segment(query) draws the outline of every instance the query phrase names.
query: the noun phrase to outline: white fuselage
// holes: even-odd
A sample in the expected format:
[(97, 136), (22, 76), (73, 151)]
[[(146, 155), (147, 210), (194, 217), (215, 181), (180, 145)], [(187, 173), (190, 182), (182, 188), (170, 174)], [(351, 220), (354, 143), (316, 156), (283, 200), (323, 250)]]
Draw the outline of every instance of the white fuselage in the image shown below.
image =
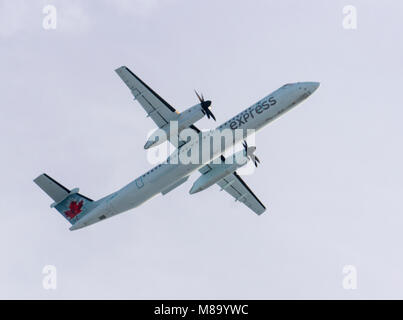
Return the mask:
[[(244, 139), (254, 131), (258, 130), (272, 121), (282, 114), (294, 107), (313, 93), (318, 88), (319, 84), (315, 82), (302, 82), (285, 85), (262, 99), (250, 107), (246, 109), (234, 117), (225, 122), (215, 129), (205, 132), (199, 133), (199, 139), (189, 142), (173, 152), (165, 162), (156, 166), (119, 190), (97, 201), (98, 205), (89, 213), (70, 228), (72, 230), (78, 229), (89, 225), (136, 207), (188, 176), (194, 171), (199, 169), (216, 158), (221, 156), (225, 151), (221, 146), (213, 147), (209, 157), (194, 164), (181, 164), (178, 158), (181, 159), (181, 153), (185, 153), (189, 152), (189, 148), (193, 148), (202, 142), (203, 139), (208, 139), (219, 131), (226, 129), (232, 130), (243, 129), (243, 135), (239, 135), (235, 134), (233, 144), (237, 143)], [(232, 144), (225, 147), (227, 149), (233, 146)]]

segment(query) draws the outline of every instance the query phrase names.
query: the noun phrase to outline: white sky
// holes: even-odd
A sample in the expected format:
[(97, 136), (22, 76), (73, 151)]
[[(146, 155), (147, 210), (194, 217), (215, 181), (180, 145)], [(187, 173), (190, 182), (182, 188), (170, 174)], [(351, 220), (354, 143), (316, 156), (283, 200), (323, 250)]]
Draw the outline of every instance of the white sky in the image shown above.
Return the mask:
[[(403, 287), (401, 250), (403, 221), (401, 200), (403, 175), (401, 86), (403, 78), (403, 47), (401, 40), (403, 2), (397, 1), (223, 1), (86, 1), (58, 0), (40, 1), (0, 0), (0, 103), (2, 110), (0, 121), (2, 214), (0, 240), (0, 298), (190, 298), (343, 298), (402, 298)], [(258, 133), (256, 138), (257, 154), (262, 162), (256, 173), (244, 179), (269, 209), (260, 218), (215, 187), (191, 196), (188, 192), (198, 173), (182, 186), (165, 196), (158, 196), (138, 208), (80, 231), (70, 232), (68, 223), (50, 206), (51, 200), (31, 181), (44, 171), (69, 188), (79, 187), (84, 195), (97, 199), (119, 188), (150, 168), (143, 147), (147, 134), (154, 126), (114, 71), (120, 65), (127, 65), (172, 105), (181, 111), (197, 102), (192, 89), (197, 89), (213, 101), (213, 112), (221, 123), (287, 82), (320, 81), (322, 86), (305, 102)], [(43, 290), (41, 269), (48, 264), (57, 266), (57, 290)], [(358, 273), (358, 290), (343, 290), (343, 265), (355, 265)], [(345, 30), (342, 26), (344, 5), (356, 5), (358, 16), (358, 30)], [(42, 29), (43, 6), (54, 4), (58, 11), (57, 30)], [(215, 123), (204, 118), (197, 125), (202, 128), (214, 127)]]

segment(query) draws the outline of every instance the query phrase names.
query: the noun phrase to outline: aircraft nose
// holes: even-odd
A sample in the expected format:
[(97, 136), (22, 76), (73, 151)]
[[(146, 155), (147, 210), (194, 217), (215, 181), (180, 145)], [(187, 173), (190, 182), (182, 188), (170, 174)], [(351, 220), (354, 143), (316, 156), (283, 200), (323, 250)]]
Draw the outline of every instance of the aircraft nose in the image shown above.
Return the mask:
[(316, 90), (317, 90), (320, 85), (320, 83), (318, 82), (306, 82), (305, 81), (304, 86), (310, 93), (312, 93)]

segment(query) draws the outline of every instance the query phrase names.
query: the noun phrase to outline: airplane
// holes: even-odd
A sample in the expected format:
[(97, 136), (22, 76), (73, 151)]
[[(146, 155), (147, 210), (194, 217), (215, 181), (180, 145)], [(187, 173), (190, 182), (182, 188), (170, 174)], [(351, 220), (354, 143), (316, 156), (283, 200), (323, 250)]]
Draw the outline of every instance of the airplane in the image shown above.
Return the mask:
[[(248, 161), (253, 161), (256, 167), (260, 161), (255, 154), (256, 146), (249, 147), (245, 140), (252, 133), (259, 130), (309, 97), (319, 86), (319, 82), (300, 82), (286, 84), (263, 98), (256, 103), (212, 130), (206, 131), (200, 130), (193, 124), (205, 116), (209, 119), (217, 120), (211, 110), (211, 101), (196, 93), (199, 103), (180, 113), (153, 90), (127, 67), (123, 66), (114, 70), (123, 81), (151, 119), (155, 122), (159, 129), (167, 133), (165, 138), (176, 148), (166, 160), (140, 176), (119, 190), (95, 201), (81, 194), (78, 188), (70, 190), (59, 183), (45, 173), (33, 180), (39, 187), (53, 199), (51, 206), (60, 212), (71, 224), (70, 230), (75, 230), (83, 228), (139, 206), (148, 200), (160, 193), (164, 195), (186, 182), (192, 173), (198, 170), (202, 174), (195, 182), (190, 190), (190, 195), (206, 189), (215, 184), (235, 198), (235, 200), (244, 204), (259, 216), (267, 209), (239, 175), (236, 170), (242, 166)], [(233, 145), (242, 142), (244, 149), (225, 159), (224, 154), (228, 148), (218, 147), (209, 148), (209, 156), (197, 162), (185, 164), (177, 161), (194, 147), (200, 148), (203, 140), (209, 139), (215, 134), (225, 131), (233, 132), (241, 130), (242, 135), (233, 134)], [(193, 141), (182, 141), (180, 133), (185, 130), (193, 132), (198, 138)], [(156, 142), (156, 135), (152, 134), (143, 148), (148, 149), (162, 143), (164, 139)], [(169, 128), (176, 121), (178, 131), (173, 134)], [(243, 158), (245, 162), (228, 161), (237, 157)]]

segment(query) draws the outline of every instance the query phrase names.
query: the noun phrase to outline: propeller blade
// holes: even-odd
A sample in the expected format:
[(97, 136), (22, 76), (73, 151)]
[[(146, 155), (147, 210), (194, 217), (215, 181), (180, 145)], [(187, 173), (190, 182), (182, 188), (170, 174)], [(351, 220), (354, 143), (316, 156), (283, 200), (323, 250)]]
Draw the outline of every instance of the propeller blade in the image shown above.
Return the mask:
[(258, 166), (257, 163), (258, 163), (255, 155), (251, 154), (250, 157), (250, 158), (253, 162), (256, 168)]
[(196, 90), (194, 90), (194, 91), (198, 98), (201, 103), (205, 100), (201, 97), (200, 96)]
[(202, 108), (202, 112), (206, 115), (208, 119), (213, 118), (216, 122), (216, 119), (214, 115), (209, 108), (211, 104), (211, 102), (210, 100), (206, 101), (204, 100), (204, 96), (202, 92), (201, 95), (195, 90), (194, 91), (198, 98)]
[(245, 139), (242, 143), (243, 146), (246, 152), (246, 154), (247, 158), (254, 162), (255, 167), (257, 167), (260, 162), (259, 158), (255, 155), (254, 154), (255, 150), (256, 152), (256, 148), (255, 146), (249, 147)]
[[(208, 109), (205, 109), (209, 111), (207, 111), (207, 115), (210, 115), (214, 120), (215, 122), (216, 120), (216, 119), (212, 112)], [(209, 119), (209, 116), (208, 117)]]

